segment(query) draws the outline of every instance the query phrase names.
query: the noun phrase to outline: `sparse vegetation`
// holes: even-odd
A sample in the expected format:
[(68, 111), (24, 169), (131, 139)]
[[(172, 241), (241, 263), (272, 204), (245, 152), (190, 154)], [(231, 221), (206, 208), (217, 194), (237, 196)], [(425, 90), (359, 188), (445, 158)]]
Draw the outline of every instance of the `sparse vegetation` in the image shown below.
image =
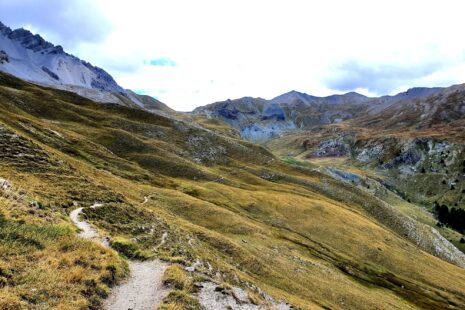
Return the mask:
[(176, 288), (176, 289), (189, 291), (191, 289), (192, 281), (182, 267), (178, 265), (173, 265), (169, 267), (168, 267), (164, 274), (163, 283), (167, 286)]
[(184, 291), (178, 290), (172, 290), (169, 294), (164, 300), (164, 304), (161, 305), (160, 309), (167, 310), (177, 309), (190, 310), (202, 310), (201, 306), (197, 300), (192, 296)]

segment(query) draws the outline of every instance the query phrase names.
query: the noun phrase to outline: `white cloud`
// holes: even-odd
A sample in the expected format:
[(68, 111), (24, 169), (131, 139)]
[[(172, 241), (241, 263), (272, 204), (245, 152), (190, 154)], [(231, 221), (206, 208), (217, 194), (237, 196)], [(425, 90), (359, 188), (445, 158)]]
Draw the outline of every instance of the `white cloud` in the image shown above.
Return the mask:
[[(258, 96), (270, 98), (293, 89), (316, 95), (328, 95), (335, 92), (349, 91), (347, 85), (371, 94), (393, 93), (403, 87), (422, 86), (443, 86), (454, 83), (465, 82), (465, 41), (462, 37), (465, 21), (462, 16), (465, 6), (462, 1), (444, 1), (440, 3), (414, 0), (408, 1), (313, 1), (297, 0), (279, 1), (241, 0), (231, 1), (207, 0), (189, 1), (97, 0), (98, 6), (104, 8), (104, 15), (111, 23), (112, 31), (99, 43), (80, 43), (71, 52), (108, 70), (122, 86), (147, 92), (179, 110), (186, 110), (215, 101), (245, 96)], [(176, 66), (148, 66), (151, 60), (169, 58)], [(340, 73), (352, 67), (354, 72)], [(358, 74), (356, 82), (352, 74)]]
[(58, 45), (62, 45), (66, 48), (76, 48), (80, 43), (87, 42), (98, 43), (102, 41), (111, 30), (111, 23), (106, 17), (101, 7), (92, 0), (2, 0), (0, 3), (0, 20), (8, 26), (15, 28), (20, 27), (24, 27), (34, 32), (38, 32), (42, 36)]

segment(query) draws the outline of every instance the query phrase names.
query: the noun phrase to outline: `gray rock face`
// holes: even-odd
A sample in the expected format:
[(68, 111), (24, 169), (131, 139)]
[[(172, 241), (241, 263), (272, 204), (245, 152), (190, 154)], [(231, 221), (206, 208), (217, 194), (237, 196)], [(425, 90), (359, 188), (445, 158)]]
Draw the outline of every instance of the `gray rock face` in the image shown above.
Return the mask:
[(58, 81), (59, 80), (59, 76), (51, 71), (51, 70), (44, 66), (42, 66), (42, 70), (48, 74), (49, 74), (49, 76)]
[(74, 92), (82, 96), (98, 102), (111, 103), (116, 103), (133, 107), (138, 106), (151, 112), (171, 112), (172, 110), (164, 104), (151, 97), (138, 95), (129, 90), (124, 89), (118, 85), (111, 75), (104, 70), (65, 52), (61, 46), (56, 46), (45, 40), (38, 34), (33, 34), (25, 29), (11, 29), (0, 22), (0, 70), (25, 80), (38, 84)]
[(358, 161), (364, 163), (371, 163), (382, 169), (392, 169), (404, 166), (410, 167), (418, 170), (422, 166), (447, 166), (446, 159), (451, 158), (457, 160), (460, 156), (453, 157), (449, 155), (453, 148), (459, 155), (462, 151), (463, 146), (445, 141), (439, 141), (430, 137), (422, 137), (404, 140), (391, 137), (381, 139), (370, 139), (357, 141), (351, 148), (351, 155)]
[(9, 28), (10, 27), (5, 26), (0, 20), (0, 34), (7, 35), (13, 31)]
[(6, 72), (23, 79), (41, 84), (53, 86), (64, 85), (88, 88), (108, 92), (126, 93), (124, 89), (118, 85), (112, 77), (102, 69), (94, 66), (71, 55), (66, 53), (60, 45), (56, 46), (45, 40), (39, 35), (22, 28), (13, 30), (1, 23), (0, 24), (0, 48), (2, 52), (0, 54), (0, 71)]
[(272, 122), (268, 121), (270, 122), (265, 122), (254, 124), (247, 126), (243, 126), (240, 130), (241, 136), (245, 139), (252, 141), (258, 142), (265, 141), (278, 136), (287, 131), (295, 128), (295, 126), (292, 122), (288, 121), (280, 121)]
[(339, 139), (328, 139), (330, 140), (325, 140), (320, 143), (315, 151), (311, 154), (315, 157), (338, 157), (347, 155), (349, 151), (349, 145)]
[(1, 50), (0, 53), (0, 64), (3, 64), (9, 62), (9, 58), (5, 51)]
[(345, 171), (340, 170), (335, 168), (328, 168), (328, 171), (331, 176), (341, 181), (348, 182), (352, 182), (356, 184), (360, 183), (360, 179), (361, 179), (358, 175)]
[[(24, 48), (29, 49), (35, 52), (38, 52), (49, 49), (54, 48), (54, 45), (46, 41), (39, 35), (34, 35), (29, 31), (21, 28), (10, 32), (7, 37), (10, 39), (19, 42)], [(60, 47), (57, 48), (60, 49)]]

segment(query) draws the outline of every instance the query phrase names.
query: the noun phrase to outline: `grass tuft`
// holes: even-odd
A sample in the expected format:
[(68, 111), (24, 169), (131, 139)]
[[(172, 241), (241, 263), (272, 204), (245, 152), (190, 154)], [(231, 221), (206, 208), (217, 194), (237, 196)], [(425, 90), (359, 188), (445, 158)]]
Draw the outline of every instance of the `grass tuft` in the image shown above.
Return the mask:
[(163, 279), (163, 283), (167, 286), (176, 288), (176, 289), (189, 291), (192, 287), (192, 281), (184, 270), (180, 265), (172, 265), (167, 268), (164, 274)]

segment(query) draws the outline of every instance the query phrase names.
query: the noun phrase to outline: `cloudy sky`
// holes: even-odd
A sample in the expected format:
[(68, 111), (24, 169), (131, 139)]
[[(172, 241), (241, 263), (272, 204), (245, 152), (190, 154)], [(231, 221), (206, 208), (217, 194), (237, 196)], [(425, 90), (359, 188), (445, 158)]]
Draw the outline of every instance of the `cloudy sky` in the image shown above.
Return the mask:
[(417, 86), (446, 86), (457, 83), (465, 83), (465, 40), (463, 34), (465, 23), (463, 1), (360, 1), (236, 0), (232, 1), (214, 0), (169, 0), (163, 1), (123, 0), (0, 0), (0, 20), (12, 28), (24, 27), (38, 33), (55, 44), (60, 44), (69, 52), (107, 70), (123, 87), (154, 96), (176, 109), (186, 111), (211, 102), (247, 96), (270, 98), (291, 90), (296, 90), (319, 96), (355, 91), (368, 95), (392, 94)]

